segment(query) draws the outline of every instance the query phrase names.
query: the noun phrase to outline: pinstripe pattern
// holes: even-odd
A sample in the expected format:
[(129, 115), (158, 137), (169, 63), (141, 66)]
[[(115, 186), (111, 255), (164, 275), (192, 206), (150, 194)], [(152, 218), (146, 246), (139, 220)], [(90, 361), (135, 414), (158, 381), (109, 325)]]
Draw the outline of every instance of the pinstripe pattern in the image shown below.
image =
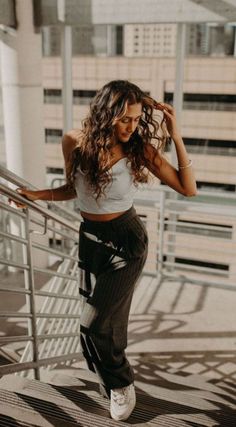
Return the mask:
[(127, 345), (127, 330), (130, 307), (135, 284), (140, 275), (147, 257), (148, 239), (146, 229), (132, 206), (131, 208), (119, 217), (106, 222), (84, 220), (80, 227), (79, 252), (79, 265), (84, 271), (83, 287), (80, 292), (84, 299), (81, 321), (81, 343), (84, 355), (87, 361), (88, 367), (99, 375), (101, 381), (107, 390), (126, 386), (133, 382), (133, 372), (125, 355), (125, 349)]

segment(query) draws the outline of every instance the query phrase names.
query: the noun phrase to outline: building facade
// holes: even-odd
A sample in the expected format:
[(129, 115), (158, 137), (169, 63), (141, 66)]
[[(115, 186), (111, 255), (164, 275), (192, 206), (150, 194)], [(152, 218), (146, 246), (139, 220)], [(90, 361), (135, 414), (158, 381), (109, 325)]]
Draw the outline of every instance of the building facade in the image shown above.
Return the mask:
[[(236, 177), (236, 92), (235, 69), (236, 59), (232, 57), (219, 58), (215, 57), (187, 57), (185, 63), (184, 100), (181, 125), (183, 138), (194, 162), (198, 182), (200, 187), (220, 189), (235, 191)], [(171, 102), (173, 98), (175, 73), (175, 58), (139, 58), (109, 57), (103, 58), (86, 56), (73, 58), (73, 95), (74, 100), (73, 113), (74, 118), (73, 127), (81, 127), (81, 121), (87, 114), (90, 101), (100, 87), (108, 81), (114, 79), (128, 79), (135, 83), (157, 100)], [(63, 165), (60, 143), (62, 134), (61, 73), (61, 60), (57, 57), (49, 57), (43, 59), (43, 78), (45, 102), (44, 118), (45, 128), (45, 146), (48, 171), (57, 169), (62, 171)]]
[[(169, 24), (163, 23), (158, 24), (140, 25), (124, 25), (124, 55), (128, 57), (175, 57), (176, 53), (176, 46), (177, 24), (171, 23)], [(221, 25), (201, 23), (197, 24), (186, 24), (186, 55), (231, 56), (235, 55), (235, 27), (233, 24)]]
[[(183, 138), (193, 162), (199, 189), (236, 192), (236, 82), (235, 75), (236, 57), (225, 53), (213, 55), (197, 54), (187, 55), (185, 60), (184, 81), (183, 90), (184, 94), (181, 127)], [(105, 42), (107, 36), (100, 27), (101, 38), (99, 48), (94, 56), (94, 45), (90, 44), (92, 54), (75, 54), (75, 44), (72, 64), (73, 74), (72, 78), (73, 94), (73, 128), (79, 128), (89, 109), (89, 104), (98, 89), (111, 79), (128, 79), (136, 84), (158, 101), (172, 102), (175, 84), (175, 48), (176, 28), (173, 24), (159, 28), (160, 51), (153, 52), (158, 48), (154, 46), (148, 48), (148, 41), (155, 40), (155, 26), (150, 26), (149, 32), (143, 29), (136, 31), (135, 26), (130, 30), (129, 26), (122, 30), (117, 27), (115, 33), (111, 27), (108, 34), (113, 34), (113, 43), (109, 44), (110, 54), (108, 56), (108, 48)], [(236, 225), (233, 217), (223, 219), (216, 214), (205, 215), (201, 217), (186, 214), (179, 215), (179, 218), (176, 258), (181, 265), (183, 261), (205, 265), (215, 265), (214, 269), (224, 269), (229, 273), (235, 270), (232, 253), (228, 256), (231, 240), (235, 234)], [(62, 85), (62, 66), (56, 37), (53, 45), (48, 32), (44, 39), (43, 75), (44, 107), (45, 153), (49, 186), (55, 178), (64, 179), (64, 167), (61, 144), (63, 130)], [(213, 222), (221, 235), (225, 251), (216, 255), (211, 253), (207, 244), (209, 237), (214, 240), (214, 234), (201, 233), (198, 228), (193, 240), (191, 250), (183, 248), (185, 242), (189, 240), (189, 234), (186, 230), (185, 222), (191, 222), (203, 228)], [(139, 212), (146, 220), (158, 229), (158, 219), (152, 208), (145, 208), (144, 212)], [(156, 270), (156, 251), (157, 241), (153, 239), (149, 256), (150, 268)], [(131, 50), (136, 48), (134, 35), (139, 33), (143, 41), (137, 53)], [(117, 53), (118, 45), (121, 53), (121, 36), (125, 41), (126, 50), (125, 55), (112, 54), (112, 49)], [(197, 27), (195, 26), (190, 50), (193, 54), (197, 44)], [(209, 43), (199, 44), (201, 52), (208, 52)], [(152, 188), (161, 185), (156, 178)], [(4, 145), (2, 145), (1, 155), (4, 164)], [(196, 242), (205, 249), (200, 253)], [(166, 35), (166, 50), (162, 49)], [(128, 38), (133, 41), (128, 49)], [(86, 36), (88, 42), (91, 37), (88, 32)], [(169, 158), (169, 151), (165, 154)]]

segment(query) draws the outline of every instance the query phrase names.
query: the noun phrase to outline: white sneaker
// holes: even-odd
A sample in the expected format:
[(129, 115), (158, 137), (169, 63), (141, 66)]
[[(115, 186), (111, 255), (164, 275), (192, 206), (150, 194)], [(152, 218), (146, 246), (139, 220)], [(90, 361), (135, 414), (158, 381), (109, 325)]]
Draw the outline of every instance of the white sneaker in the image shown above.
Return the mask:
[(111, 394), (110, 413), (112, 418), (117, 421), (121, 420), (125, 420), (129, 417), (133, 410), (135, 406), (136, 402), (136, 399), (134, 385), (133, 383), (125, 387), (111, 390)]

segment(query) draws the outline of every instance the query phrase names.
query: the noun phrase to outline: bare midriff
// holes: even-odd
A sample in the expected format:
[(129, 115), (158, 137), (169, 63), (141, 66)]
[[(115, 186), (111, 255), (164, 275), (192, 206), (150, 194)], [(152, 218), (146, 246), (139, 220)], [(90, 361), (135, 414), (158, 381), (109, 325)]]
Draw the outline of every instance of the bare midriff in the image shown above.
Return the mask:
[(118, 217), (124, 213), (126, 211), (112, 213), (102, 214), (95, 214), (82, 211), (81, 212), (82, 217), (92, 221), (109, 221)]

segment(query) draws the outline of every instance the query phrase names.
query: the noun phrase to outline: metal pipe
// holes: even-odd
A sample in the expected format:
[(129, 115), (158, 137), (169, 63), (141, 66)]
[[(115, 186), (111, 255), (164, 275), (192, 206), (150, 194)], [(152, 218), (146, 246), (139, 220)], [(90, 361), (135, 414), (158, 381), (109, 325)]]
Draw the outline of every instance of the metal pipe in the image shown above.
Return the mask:
[(39, 359), (38, 354), (38, 347), (37, 326), (36, 322), (37, 314), (36, 309), (35, 292), (34, 275), (34, 271), (32, 255), (32, 244), (31, 240), (32, 238), (32, 234), (30, 228), (30, 214), (28, 208), (27, 211), (26, 220), (25, 224), (26, 238), (28, 240), (27, 249), (27, 259), (29, 267), (28, 278), (29, 289), (30, 291), (29, 298), (29, 302), (31, 317), (31, 322), (29, 334), (30, 336), (32, 333), (33, 341), (32, 343), (33, 347), (33, 354), (32, 360), (38, 365), (34, 369), (35, 379), (40, 380), (40, 370), (38, 366)]
[(14, 293), (25, 294), (25, 295), (30, 293), (30, 291), (25, 289), (20, 289), (8, 287), (1, 286), (0, 288), (0, 292), (5, 292)]
[(6, 265), (8, 266), (17, 267), (15, 268), (20, 269), (29, 270), (29, 266), (27, 265), (22, 264), (14, 262), (9, 260), (5, 260), (1, 258), (0, 259), (0, 264)]
[(51, 358), (43, 359), (39, 360), (38, 363), (34, 362), (14, 363), (6, 365), (0, 367), (0, 376), (8, 374), (22, 371), (41, 367), (46, 366), (50, 363), (58, 363), (70, 359), (70, 360), (75, 359), (75, 360), (80, 359), (82, 355), (78, 353), (74, 353), (74, 354), (59, 356)]
[(32, 314), (24, 312), (2, 311), (0, 313), (0, 318), (31, 318), (32, 316)]
[[(33, 336), (30, 336), (26, 335), (24, 336), (5, 336), (7, 337), (1, 336), (0, 339), (0, 343), (5, 344), (5, 343), (22, 342), (29, 341), (33, 341)], [(46, 334), (38, 335), (37, 337), (39, 341), (42, 340), (48, 340), (62, 338), (66, 338), (77, 337), (79, 333), (75, 333), (71, 332), (70, 333), (58, 334)]]
[(60, 257), (71, 260), (77, 262), (78, 262), (78, 258), (65, 253), (65, 252), (60, 251), (53, 249), (50, 248), (45, 246), (38, 243), (33, 243), (33, 247), (41, 250), (58, 256), (59, 257)]
[(52, 275), (56, 277), (60, 277), (61, 278), (73, 280), (77, 281), (77, 278), (70, 277), (70, 275), (65, 274), (56, 272), (48, 269), (39, 268), (35, 268), (35, 271), (47, 274)]
[(12, 234), (13, 233), (8, 233), (1, 231), (0, 230), (0, 235), (5, 238), (9, 238), (8, 239), (16, 241), (20, 243), (25, 244), (27, 243), (27, 240), (23, 238)]
[(162, 192), (161, 195), (160, 203), (159, 222), (159, 236), (158, 241), (159, 251), (158, 255), (157, 274), (157, 280), (161, 279), (162, 275), (163, 265), (163, 258), (164, 254), (163, 250), (164, 242), (164, 232), (165, 212), (165, 204), (166, 196), (164, 192)]
[[(67, 233), (62, 231), (61, 229), (56, 228), (49, 225), (48, 226), (48, 230), (54, 232), (60, 236), (66, 238), (68, 238), (68, 231)], [(32, 218), (31, 223), (32, 221), (32, 224), (42, 225), (42, 222), (40, 221), (38, 221)], [(74, 241), (77, 245), (78, 239), (79, 238), (74, 238), (73, 235), (70, 235), (70, 240)], [(77, 232), (78, 234), (78, 231), (79, 227), (78, 227)]]

